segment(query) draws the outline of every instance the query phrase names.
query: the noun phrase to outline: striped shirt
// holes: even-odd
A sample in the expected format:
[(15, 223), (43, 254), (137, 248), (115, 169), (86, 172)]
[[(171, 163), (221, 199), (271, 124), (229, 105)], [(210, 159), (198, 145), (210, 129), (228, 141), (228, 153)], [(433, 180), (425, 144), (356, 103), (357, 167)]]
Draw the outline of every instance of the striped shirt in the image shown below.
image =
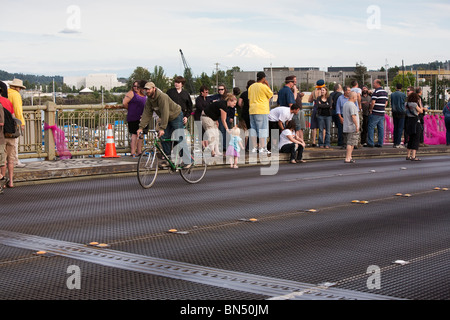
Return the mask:
[(388, 101), (388, 93), (381, 87), (380, 87), (373, 92), (372, 97), (372, 101), (376, 101), (373, 109), (372, 112), (373, 115), (384, 116), (385, 114), (385, 110), (386, 104)]

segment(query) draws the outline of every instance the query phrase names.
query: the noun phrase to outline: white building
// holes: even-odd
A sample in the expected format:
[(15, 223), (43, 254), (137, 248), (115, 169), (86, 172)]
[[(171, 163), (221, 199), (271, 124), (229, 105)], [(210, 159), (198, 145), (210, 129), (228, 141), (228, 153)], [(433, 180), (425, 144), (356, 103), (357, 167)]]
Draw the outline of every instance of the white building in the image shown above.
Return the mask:
[(64, 84), (71, 88), (76, 87), (74, 88), (78, 90), (82, 87), (86, 87), (86, 77), (64, 77), (63, 80)]
[(103, 86), (104, 90), (108, 91), (116, 87), (120, 87), (126, 85), (118, 81), (116, 74), (91, 74), (86, 77), (64, 77), (64, 83), (71, 88), (74, 87), (79, 90), (81, 87), (90, 88), (96, 90), (100, 90)]

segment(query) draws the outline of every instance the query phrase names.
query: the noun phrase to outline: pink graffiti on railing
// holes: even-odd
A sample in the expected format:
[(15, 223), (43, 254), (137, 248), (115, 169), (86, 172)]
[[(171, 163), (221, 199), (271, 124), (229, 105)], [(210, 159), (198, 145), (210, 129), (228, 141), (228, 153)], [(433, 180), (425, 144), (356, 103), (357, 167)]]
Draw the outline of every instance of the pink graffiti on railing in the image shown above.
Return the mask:
[(48, 124), (44, 123), (44, 130), (50, 130), (52, 131), (56, 147), (59, 156), (61, 160), (70, 159), (72, 156), (69, 150), (68, 150), (66, 141), (64, 131), (58, 128), (56, 125), (50, 126)]
[(393, 121), (392, 117), (391, 117), (386, 114), (385, 116), (384, 137), (384, 143), (390, 142), (389, 141), (390, 139), (388, 138), (392, 137), (393, 140), (393, 136), (394, 128)]
[[(445, 125), (444, 116), (440, 115), (425, 115), (424, 120), (424, 143), (428, 145), (446, 145), (446, 129)], [(385, 115), (385, 142), (389, 142), (389, 137), (393, 135), (393, 121), (391, 116)]]
[(431, 145), (437, 145), (446, 144), (446, 132), (444, 116), (440, 115), (425, 115), (424, 120), (424, 143)]

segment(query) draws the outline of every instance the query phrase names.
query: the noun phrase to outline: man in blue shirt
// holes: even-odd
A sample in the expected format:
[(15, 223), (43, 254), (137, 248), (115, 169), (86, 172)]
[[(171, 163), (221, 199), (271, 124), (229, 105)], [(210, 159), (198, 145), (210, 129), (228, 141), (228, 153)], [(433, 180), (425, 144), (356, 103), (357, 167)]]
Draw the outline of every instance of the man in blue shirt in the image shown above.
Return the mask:
[(394, 148), (402, 148), (401, 141), (403, 131), (404, 127), (406, 110), (405, 108), (406, 94), (402, 90), (402, 84), (398, 83), (396, 87), (397, 87), (397, 91), (391, 94), (391, 104), (394, 130), (393, 134)]
[(278, 99), (277, 101), (279, 106), (290, 107), (296, 102), (292, 88), (294, 85), (294, 76), (287, 76), (285, 80), (285, 84), (283, 88), (278, 92)]

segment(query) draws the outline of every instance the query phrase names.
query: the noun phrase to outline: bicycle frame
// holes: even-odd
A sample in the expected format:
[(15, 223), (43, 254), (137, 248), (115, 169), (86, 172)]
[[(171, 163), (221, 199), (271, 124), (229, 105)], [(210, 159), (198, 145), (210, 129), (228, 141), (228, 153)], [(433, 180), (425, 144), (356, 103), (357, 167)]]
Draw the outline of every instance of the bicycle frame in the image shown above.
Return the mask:
[(169, 156), (166, 155), (163, 149), (160, 145), (161, 142), (179, 142), (179, 140), (169, 139), (162, 139), (157, 137), (157, 131), (151, 130), (149, 130), (149, 135), (151, 132), (154, 137), (153, 142), (149, 145), (156, 147), (163, 157), (163, 158), (167, 160), (169, 164), (171, 169), (175, 171), (182, 168), (181, 167), (176, 165), (179, 161), (180, 156), (178, 152), (176, 154), (175, 163), (171, 160)]
[[(170, 173), (175, 172), (179, 172), (182, 178), (187, 182), (191, 184), (195, 184), (201, 181), (206, 174), (207, 166), (205, 162), (201, 161), (196, 163), (192, 153), (189, 155), (192, 161), (189, 165), (181, 164), (180, 158), (186, 155), (180, 156), (180, 152), (176, 152), (173, 160), (165, 153), (160, 142), (179, 142), (179, 140), (169, 139), (162, 139), (158, 138), (158, 134), (154, 129), (148, 132), (152, 136), (147, 140), (145, 148), (139, 158), (137, 172), (139, 182), (143, 188), (147, 189), (153, 186), (156, 180), (158, 173), (158, 168), (163, 169), (162, 166), (157, 165), (159, 157), (158, 152), (160, 153), (162, 159), (168, 161), (169, 165), (168, 169)], [(191, 150), (183, 150), (183, 153), (187, 151), (191, 152)]]

